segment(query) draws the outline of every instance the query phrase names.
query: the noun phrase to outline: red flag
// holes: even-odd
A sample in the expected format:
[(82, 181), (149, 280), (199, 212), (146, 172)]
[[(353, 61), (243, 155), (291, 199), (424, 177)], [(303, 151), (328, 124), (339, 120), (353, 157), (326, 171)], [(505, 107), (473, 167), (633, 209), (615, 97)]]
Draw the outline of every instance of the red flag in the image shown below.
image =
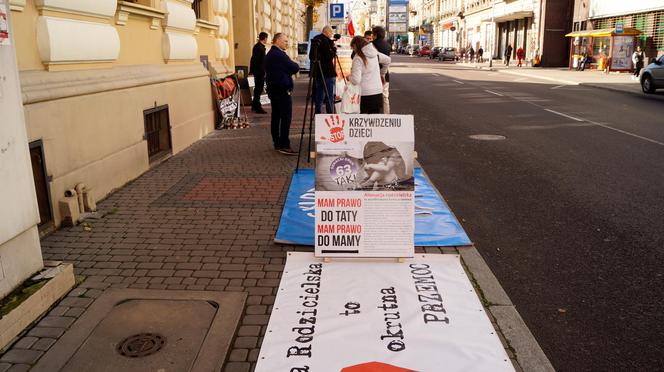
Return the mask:
[(349, 20), (347, 28), (348, 33), (350, 36), (354, 36), (355, 31), (352, 20), (349, 14)]

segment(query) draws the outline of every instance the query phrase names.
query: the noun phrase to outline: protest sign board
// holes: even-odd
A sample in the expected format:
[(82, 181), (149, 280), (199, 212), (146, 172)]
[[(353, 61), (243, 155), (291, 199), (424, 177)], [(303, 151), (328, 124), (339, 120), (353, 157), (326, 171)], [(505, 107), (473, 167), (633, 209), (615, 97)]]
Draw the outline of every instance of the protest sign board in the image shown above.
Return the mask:
[(290, 371), (305, 371), (309, 372), (366, 370), (356, 366), (372, 362), (388, 364), (406, 371), (435, 372), (442, 371), (481, 371), (506, 372), (514, 369), (483, 308), (456, 254), (419, 254), (401, 264), (389, 259), (377, 259), (371, 262), (353, 259), (340, 259), (330, 262), (322, 262), (310, 253), (289, 252), (286, 264), (258, 360), (255, 372)]
[(414, 140), (413, 119), (412, 115), (355, 115), (330, 114), (316, 116), (316, 240), (315, 251), (317, 256), (356, 257), (411, 257), (414, 252), (414, 158)]

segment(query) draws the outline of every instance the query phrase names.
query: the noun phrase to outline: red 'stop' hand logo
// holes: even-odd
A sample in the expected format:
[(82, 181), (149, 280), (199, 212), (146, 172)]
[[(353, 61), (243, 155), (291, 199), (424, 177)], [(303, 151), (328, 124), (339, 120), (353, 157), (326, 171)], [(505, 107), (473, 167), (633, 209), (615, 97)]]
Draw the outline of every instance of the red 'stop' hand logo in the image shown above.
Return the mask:
[(334, 143), (340, 142), (344, 140), (345, 136), (343, 130), (345, 126), (345, 121), (338, 115), (330, 115), (330, 117), (325, 119), (325, 122), (330, 131), (330, 141)]

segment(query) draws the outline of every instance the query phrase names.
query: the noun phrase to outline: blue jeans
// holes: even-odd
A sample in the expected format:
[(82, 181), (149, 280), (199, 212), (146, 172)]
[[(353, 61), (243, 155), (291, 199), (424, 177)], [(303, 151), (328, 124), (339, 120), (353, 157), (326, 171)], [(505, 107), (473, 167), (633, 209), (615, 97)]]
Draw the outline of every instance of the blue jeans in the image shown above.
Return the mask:
[[(316, 78), (314, 82), (314, 91), (315, 113), (317, 114), (322, 113), (322, 105), (325, 100), (326, 112), (329, 113), (333, 113), (334, 104), (335, 96), (335, 89), (336, 77), (330, 77), (328, 78), (324, 78), (325, 86), (320, 78)], [(325, 91), (326, 86), (328, 93), (326, 97)], [(327, 99), (329, 96), (329, 100)]]

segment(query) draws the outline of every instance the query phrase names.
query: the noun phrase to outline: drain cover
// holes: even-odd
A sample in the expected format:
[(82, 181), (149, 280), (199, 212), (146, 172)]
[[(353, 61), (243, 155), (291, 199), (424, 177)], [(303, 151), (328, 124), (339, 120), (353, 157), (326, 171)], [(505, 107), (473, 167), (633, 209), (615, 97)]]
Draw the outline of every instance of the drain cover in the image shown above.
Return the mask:
[(491, 141), (500, 140), (505, 140), (506, 138), (507, 137), (500, 135), (482, 134), (478, 134), (476, 135), (470, 135), (469, 138), (477, 140)]
[(134, 335), (123, 340), (117, 347), (117, 351), (122, 355), (126, 357), (135, 358), (144, 357), (156, 353), (163, 347), (166, 342), (166, 338), (158, 334), (146, 333)]

